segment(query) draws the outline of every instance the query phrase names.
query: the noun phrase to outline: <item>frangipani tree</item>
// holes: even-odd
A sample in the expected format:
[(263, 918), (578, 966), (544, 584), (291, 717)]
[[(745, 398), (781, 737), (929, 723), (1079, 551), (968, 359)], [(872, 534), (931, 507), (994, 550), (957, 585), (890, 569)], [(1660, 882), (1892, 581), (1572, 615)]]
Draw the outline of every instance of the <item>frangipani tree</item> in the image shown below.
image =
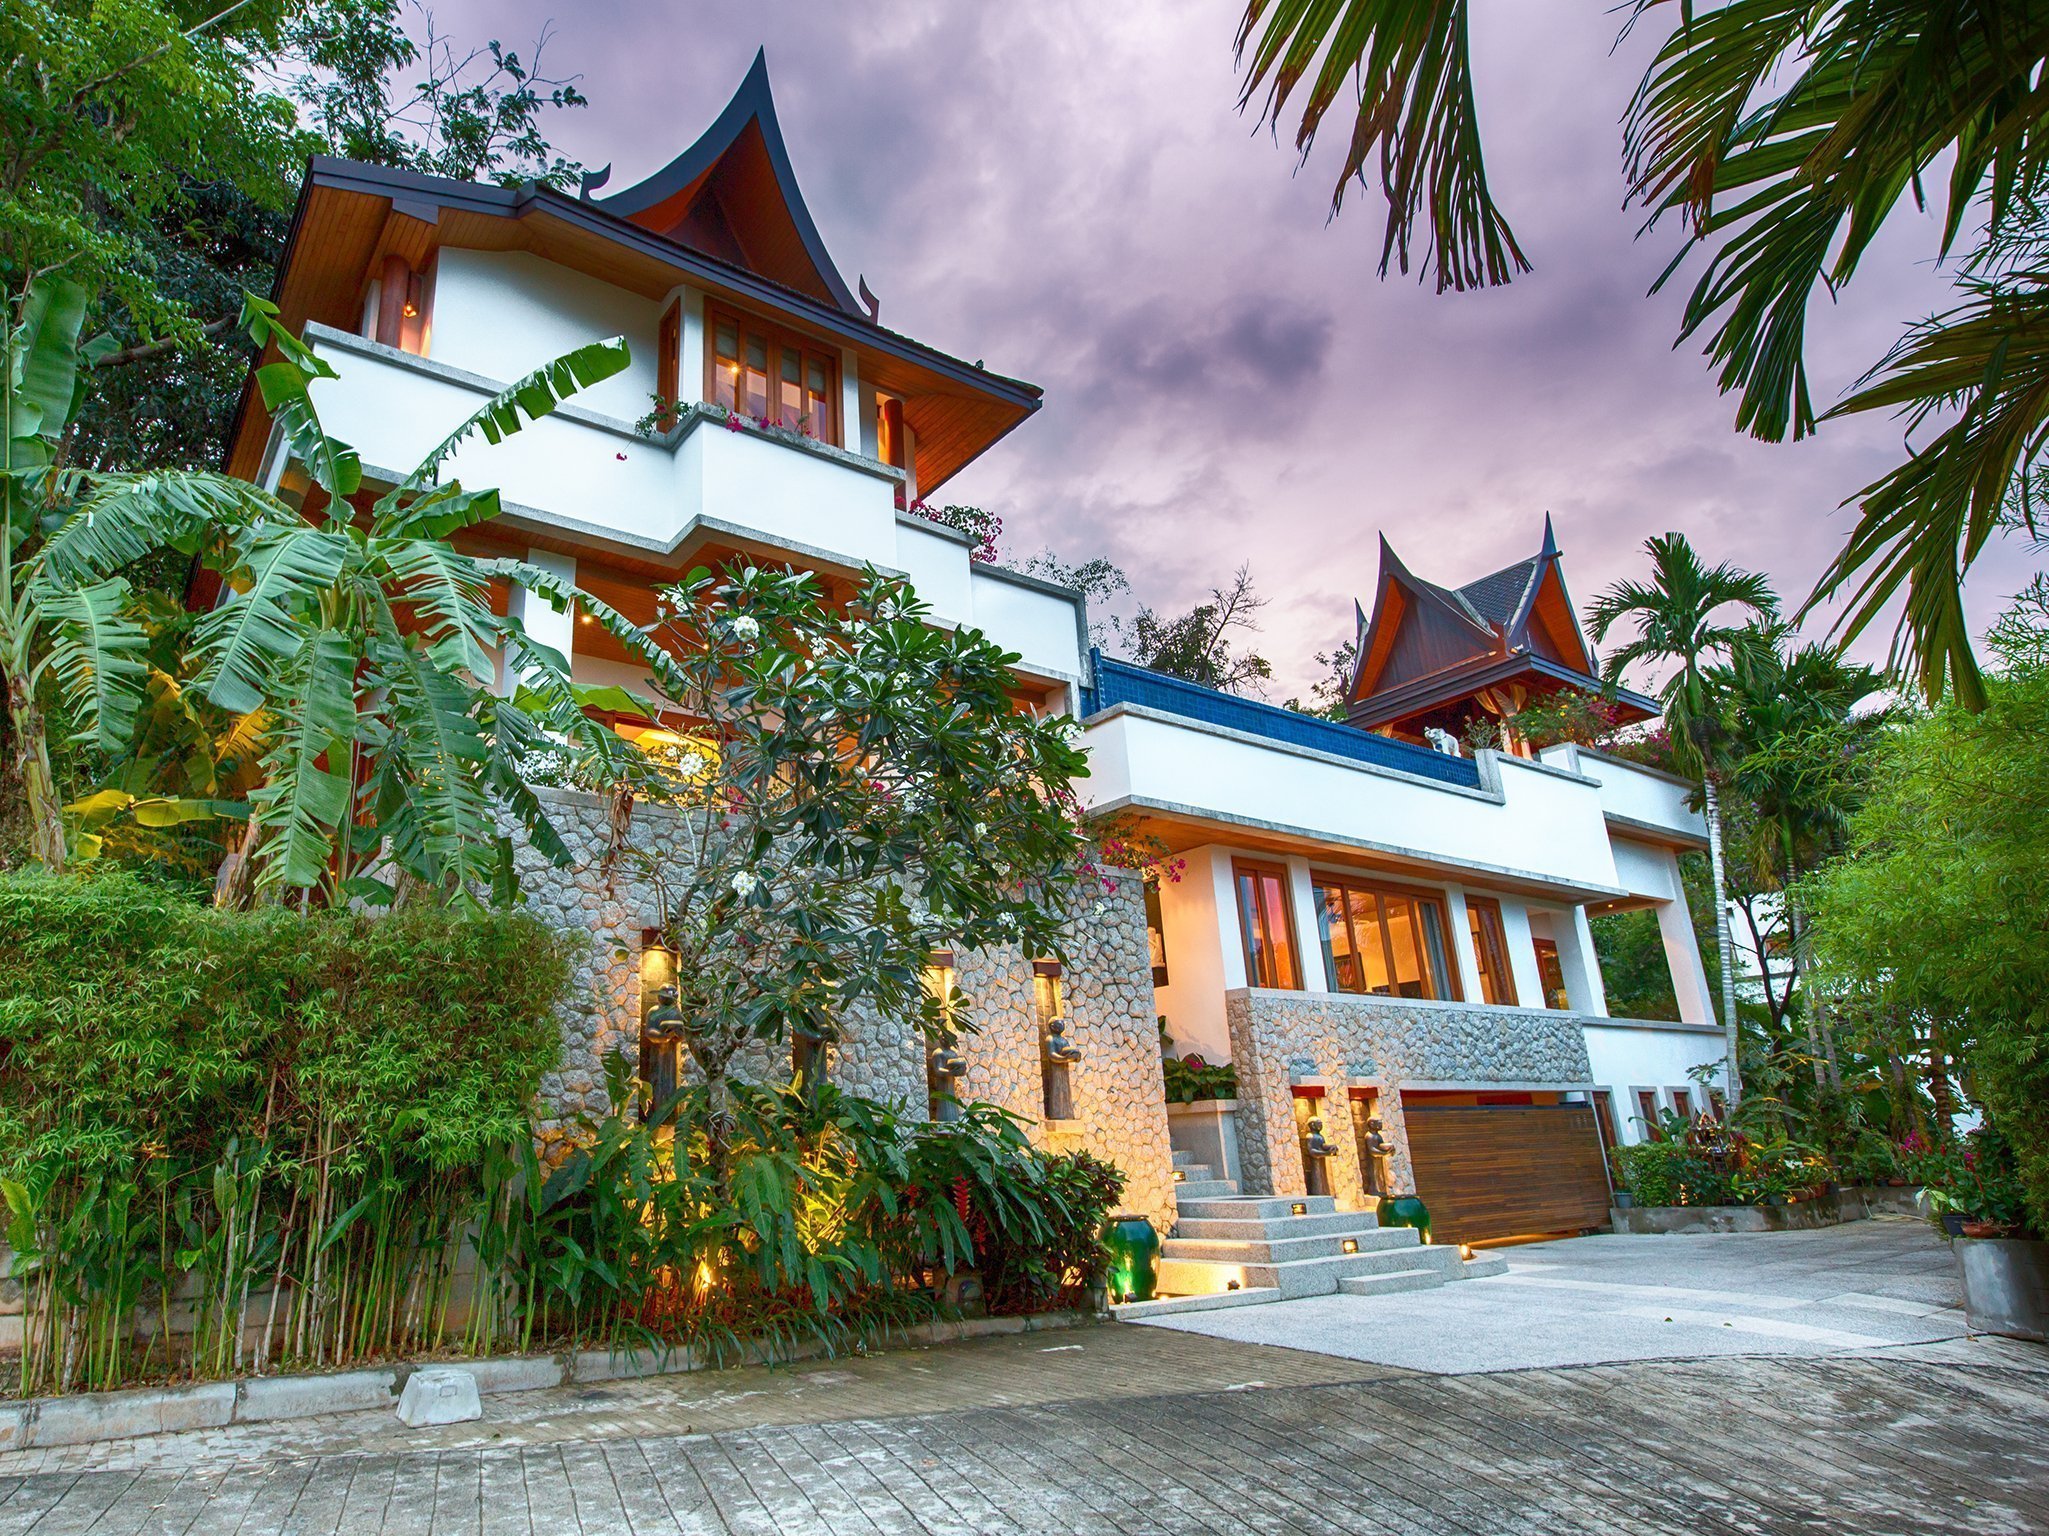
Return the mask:
[[(211, 558), (224, 577), (224, 598), (197, 626), (198, 689), (230, 715), (264, 714), (264, 749), (250, 840), (236, 872), (337, 900), (389, 901), (407, 880), (456, 901), (508, 890), (510, 846), (497, 832), (497, 814), (508, 812), (548, 857), (568, 857), (519, 769), (524, 757), (565, 746), (630, 771), (632, 754), (610, 731), (586, 718), (565, 659), (490, 606), (493, 579), (518, 583), (554, 606), (580, 609), (662, 675), (667, 661), (640, 627), (551, 574), (515, 560), (471, 558), (449, 544), (450, 535), (498, 515), (499, 493), (440, 478), (452, 453), (474, 435), (494, 443), (552, 411), (565, 397), (626, 367), (628, 348), (620, 338), (581, 347), (513, 384), (460, 424), (401, 480), (370, 500), (357, 452), (323, 430), (310, 387), (335, 371), (278, 322), (275, 306), (250, 296), (243, 317), (252, 341), (277, 355), (255, 375), (265, 404), (317, 491), (310, 515), (264, 489), (219, 475), (110, 476), (95, 483), (80, 512), (88, 522), (133, 503), (188, 502), (233, 513), (213, 519), (223, 536)], [(516, 698), (497, 691), (500, 678), (518, 678)]]
[(720, 576), (698, 569), (665, 595), (673, 615), (660, 629), (687, 686), (673, 695), (698, 745), (681, 753), (672, 797), (682, 810), (673, 840), (634, 850), (661, 899), (664, 942), (673, 951), (688, 1049), (717, 1101), (737, 1056), (754, 1041), (831, 1041), (851, 1009), (864, 1006), (939, 1033), (967, 1022), (922, 986), (933, 949), (1020, 946), (1035, 957), (1064, 954), (1064, 928), (1085, 877), (1086, 847), (1070, 782), (1086, 770), (1069, 722), (1036, 718), (1013, 699), (1012, 655), (974, 631), (939, 629), (908, 587), (870, 572), (844, 609), (829, 603), (814, 576), (742, 566)]
[(1729, 1101), (1733, 1107), (1741, 1098), (1736, 1007), (1718, 783), (1721, 726), (1708, 680), (1709, 666), (1728, 657), (1750, 634), (1743, 622), (1731, 622), (1725, 610), (1744, 610), (1752, 618), (1771, 618), (1777, 602), (1766, 578), (1725, 563), (1708, 569), (1682, 534), (1666, 533), (1645, 542), (1654, 568), (1649, 582), (1620, 581), (1594, 598), (1587, 613), (1597, 645), (1625, 618), (1634, 624), (1636, 636), (1604, 658), (1605, 680), (1618, 684), (1630, 667), (1676, 665), (1658, 692), (1680, 770), (1701, 780), (1713, 879)]

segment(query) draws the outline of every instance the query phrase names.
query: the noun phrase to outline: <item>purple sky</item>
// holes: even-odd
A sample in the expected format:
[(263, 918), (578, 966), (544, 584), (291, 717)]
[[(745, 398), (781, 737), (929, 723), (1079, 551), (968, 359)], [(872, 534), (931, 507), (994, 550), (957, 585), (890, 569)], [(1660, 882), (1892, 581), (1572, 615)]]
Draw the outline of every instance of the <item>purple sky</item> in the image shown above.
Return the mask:
[[(781, 2), (688, 7), (633, 0), (575, 9), (541, 0), (444, 0), (436, 21), (457, 36), (525, 42), (552, 15), (551, 72), (578, 72), (592, 105), (553, 126), (557, 145), (627, 185), (666, 161), (711, 120), (764, 42), (785, 134), (811, 209), (848, 282), (865, 274), (891, 327), (1046, 388), (1045, 409), (944, 490), (1002, 514), (1006, 557), (1109, 555), (1156, 608), (1183, 608), (1247, 559), (1268, 606), (1259, 643), (1277, 668), (1276, 699), (1309, 681), (1312, 653), (1350, 635), (1352, 598), (1370, 601), (1380, 531), (1419, 575), (1456, 585), (1529, 553), (1550, 510), (1577, 601), (1643, 568), (1642, 539), (1676, 527), (1707, 557), (1764, 569), (1797, 602), (1848, 529), (1839, 502), (1895, 462), (1900, 429), (1885, 421), (1833, 425), (1799, 446), (1741, 439), (1697, 349), (1672, 350), (1683, 293), (1644, 297), (1677, 238), (1621, 208), (1618, 121), (1649, 51), (1646, 37), (1613, 50), (1616, 15), (1603, 5), (1545, 6), (1478, 0), (1473, 26), (1482, 118), (1496, 189), (1536, 270), (1503, 290), (1455, 296), (1375, 272), (1382, 231), (1378, 193), (1355, 189), (1338, 221), (1325, 219), (1341, 122), (1307, 168), (1237, 111), (1231, 46), (1239, 0), (1046, 0), (1027, 6), (933, 0), (847, 8)], [(1948, 283), (1933, 270), (1934, 220), (1907, 212), (1881, 240), (1841, 304), (1818, 303), (1810, 350), (1818, 402), (1830, 402), (1915, 318), (1943, 302)], [(2040, 562), (2011, 544), (1973, 571), (1972, 609), (1989, 618)]]

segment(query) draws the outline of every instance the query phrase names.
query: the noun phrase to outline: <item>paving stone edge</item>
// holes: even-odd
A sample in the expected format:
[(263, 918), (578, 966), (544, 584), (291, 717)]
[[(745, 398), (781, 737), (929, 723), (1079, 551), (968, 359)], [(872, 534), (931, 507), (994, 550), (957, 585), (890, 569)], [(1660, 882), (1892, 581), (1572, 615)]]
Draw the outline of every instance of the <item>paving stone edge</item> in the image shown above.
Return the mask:
[[(363, 1370), (244, 1378), (171, 1387), (66, 1395), (0, 1403), (0, 1451), (47, 1448), (252, 1422), (394, 1407), (416, 1363), (403, 1363)], [(638, 1351), (566, 1351), (559, 1354), (422, 1362), (459, 1367), (475, 1375), (481, 1396), (705, 1369), (704, 1363), (688, 1350)], [(1095, 1313), (1067, 1312), (940, 1321), (890, 1335), (888, 1346), (929, 1344), (1091, 1325), (1101, 1320)], [(825, 1349), (802, 1346), (786, 1359), (817, 1359)], [(751, 1349), (743, 1363), (765, 1363), (762, 1352)]]

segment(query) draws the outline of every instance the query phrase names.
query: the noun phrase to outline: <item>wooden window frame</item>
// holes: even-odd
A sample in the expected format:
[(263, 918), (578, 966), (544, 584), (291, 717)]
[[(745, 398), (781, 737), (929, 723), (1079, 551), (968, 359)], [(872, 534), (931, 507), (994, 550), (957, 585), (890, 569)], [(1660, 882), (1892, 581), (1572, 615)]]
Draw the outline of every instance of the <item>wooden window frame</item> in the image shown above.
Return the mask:
[[(1465, 899), (1468, 915), (1469, 934), (1473, 942), (1483, 1001), (1493, 1006), (1520, 1006), (1518, 989), (1509, 955), (1504, 918), (1499, 899), (1468, 895)], [(1491, 997), (1489, 982), (1494, 970), (1488, 963), (1487, 947), (1483, 935), (1483, 915), (1491, 924), (1499, 975), (1499, 988), (1506, 994), (1504, 998)]]
[[(1241, 945), (1244, 952), (1248, 985), (1272, 990), (1303, 991), (1303, 963), (1292, 905), (1291, 879), (1286, 866), (1261, 861), (1232, 859), (1234, 897), (1238, 898)], [(1256, 899), (1259, 882), (1263, 877), (1278, 880), (1281, 910), (1280, 919), (1284, 926), (1285, 952), (1289, 958), (1293, 975), (1280, 977), (1278, 966), (1272, 967), (1276, 979), (1268, 980), (1262, 975), (1251, 923), (1253, 919), (1264, 920), (1263, 906)], [(1248, 878), (1254, 882), (1255, 898), (1249, 909), (1239, 888), (1241, 881)], [(1268, 955), (1274, 954), (1274, 946), (1270, 943), (1265, 947)]]
[[(1432, 989), (1421, 1000), (1457, 1002), (1464, 1001), (1454, 936), (1450, 926), (1448, 902), (1442, 893), (1330, 872), (1312, 871), (1310, 879), (1320, 905), (1323, 891), (1330, 888), (1374, 897), (1383, 963), (1391, 985), (1397, 974), (1385, 904), (1391, 898), (1435, 908), (1441, 945), (1441, 978), (1425, 977), (1426, 988), (1442, 987), (1444, 996)], [(1343, 913), (1347, 935), (1355, 954), (1359, 952), (1359, 937), (1348, 902)], [(1433, 969), (1427, 945), (1423, 944), (1420, 919), (1417, 926), (1417, 948), (1425, 973)], [(1376, 996), (1383, 994), (1347, 991), (1338, 987), (1334, 966), (1328, 979), (1333, 990), (1347, 995)], [(1400, 999), (1397, 991), (1385, 995)]]
[(680, 372), (682, 327), (683, 321), (681, 299), (670, 302), (658, 320), (656, 372), (657, 429), (667, 431), (674, 427), (680, 415)]
[[(759, 338), (764, 343), (767, 419), (774, 424), (783, 423), (784, 357), (791, 352), (797, 358), (797, 417), (801, 423), (807, 415), (807, 363), (822, 363), (826, 376), (818, 413), (821, 417), (805, 435), (830, 446), (844, 446), (839, 349), (743, 311), (706, 303), (704, 323), (704, 401), (717, 402), (719, 394), (718, 330), (722, 323), (734, 328), (742, 359), (749, 336)], [(732, 409), (744, 412), (743, 390), (736, 380)]]

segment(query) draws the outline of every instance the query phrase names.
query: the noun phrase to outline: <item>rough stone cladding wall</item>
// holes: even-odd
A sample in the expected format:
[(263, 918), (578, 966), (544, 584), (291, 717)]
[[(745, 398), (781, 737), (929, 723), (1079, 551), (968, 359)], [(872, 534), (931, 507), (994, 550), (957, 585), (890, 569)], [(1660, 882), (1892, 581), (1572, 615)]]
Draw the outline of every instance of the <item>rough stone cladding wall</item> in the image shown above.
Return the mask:
[[(1140, 880), (1125, 875), (1114, 892), (1085, 901), (1070, 932), (1064, 982), (1070, 1037), (1085, 1053), (1072, 1072), (1076, 1119), (1050, 1125), (1042, 1119), (1041, 1058), (1029, 958), (1019, 951), (964, 952), (957, 958), (957, 982), (978, 1030), (960, 1042), (968, 1064), (960, 1095), (997, 1102), (1027, 1117), (1035, 1142), (1060, 1150), (1083, 1146), (1117, 1164), (1128, 1176), (1125, 1207), (1146, 1213), (1164, 1233), (1173, 1219), (1171, 1162)], [(653, 898), (624, 864), (606, 866), (612, 835), (609, 807), (595, 795), (543, 789), (550, 818), (572, 855), (568, 868), (556, 868), (513, 833), (518, 876), (527, 907), (553, 926), (591, 934), (561, 1016), (561, 1063), (541, 1081), (543, 1134), (582, 1112), (601, 1114), (609, 1107), (604, 1087), (604, 1052), (638, 1052), (641, 935), (658, 922)], [(872, 1098), (901, 1101), (921, 1112), (926, 1103), (925, 1046), (914, 1025), (867, 1011), (846, 1020), (830, 1069), (839, 1086)], [(626, 841), (652, 847), (676, 815), (663, 807), (638, 807)], [(788, 1068), (788, 1052), (763, 1049), (741, 1066), (751, 1076)]]
[(1388, 1181), (1397, 1190), (1415, 1190), (1399, 1089), (1406, 1083), (1585, 1085), (1593, 1076), (1579, 1017), (1571, 1014), (1329, 994), (1281, 993), (1241, 989), (1226, 994), (1226, 1009), (1238, 1078), (1237, 1131), (1247, 1192), (1300, 1195), (1307, 1186), (1293, 1106), (1292, 1085), (1313, 1078), (1324, 1083), (1324, 1135), (1337, 1147), (1329, 1173), (1341, 1208), (1355, 1208), (1365, 1202), (1350, 1089), (1376, 1088), (1377, 1108), (1390, 1149)]

